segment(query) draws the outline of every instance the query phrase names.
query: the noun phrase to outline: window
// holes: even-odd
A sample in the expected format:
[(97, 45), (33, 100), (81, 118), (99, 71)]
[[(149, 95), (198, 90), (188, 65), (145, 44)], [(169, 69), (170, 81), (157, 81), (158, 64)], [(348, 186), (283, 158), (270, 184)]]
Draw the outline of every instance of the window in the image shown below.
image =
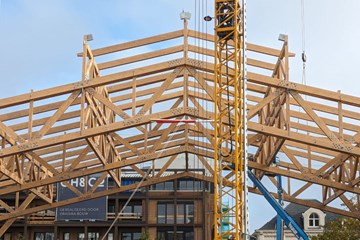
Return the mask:
[(35, 240), (54, 240), (54, 233), (46, 232), (36, 232), (35, 235)]
[(158, 203), (157, 208), (157, 214), (158, 218), (157, 222), (161, 224), (174, 224), (175, 216), (175, 207), (176, 209), (176, 223), (179, 224), (190, 224), (194, 222), (194, 204), (191, 202), (185, 202), (181, 203), (182, 202), (176, 204), (172, 203)]
[(114, 202), (110, 202), (109, 200), (108, 205), (108, 213), (115, 213), (115, 203)]
[(319, 215), (316, 213), (311, 213), (309, 217), (309, 227), (318, 227), (320, 226), (320, 222)]
[[(121, 181), (121, 185), (124, 186), (130, 185), (133, 184), (138, 184), (141, 180), (141, 178), (137, 179), (139, 178), (134, 178), (136, 179), (122, 179)], [(141, 189), (140, 187), (137, 191), (139, 192), (147, 190), (143, 187)], [(127, 190), (123, 192), (127, 193), (131, 193), (134, 191), (132, 190)]]
[(97, 232), (88, 232), (88, 240), (98, 240), (99, 238), (99, 233)]
[(122, 240), (131, 240), (132, 238), (132, 233), (122, 233)]
[[(21, 239), (25, 239), (24, 234), (23, 232), (19, 232), (16, 236), (15, 238), (16, 240)], [(11, 238), (7, 238), (5, 239), (9, 239)]]
[(141, 233), (139, 232), (123, 232), (121, 235), (121, 239), (124, 240), (139, 240), (141, 236)]
[(194, 219), (194, 205), (192, 204), (185, 204), (185, 222), (186, 224), (193, 223)]
[(194, 222), (194, 204), (192, 203), (178, 203), (177, 205), (177, 209), (176, 216), (177, 224), (189, 224)]
[(35, 233), (35, 240), (44, 240), (44, 233)]
[(193, 240), (194, 238), (194, 232), (192, 231), (190, 232), (185, 232), (185, 237), (184, 235), (185, 238), (183, 239), (188, 240)]
[(176, 237), (177, 240), (193, 240), (194, 238), (194, 233), (192, 228), (183, 228), (177, 229), (176, 233), (173, 228), (168, 228), (170, 229), (159, 229), (157, 233), (157, 239), (162, 240), (172, 240)]
[(83, 233), (78, 233), (78, 240), (84, 240), (85, 238), (85, 234)]
[(169, 224), (173, 224), (174, 222), (174, 204), (172, 203), (158, 203), (157, 210), (158, 214), (158, 223)]
[(166, 223), (166, 204), (158, 204), (157, 209), (158, 223)]
[(114, 234), (112, 233), (108, 233), (108, 238), (106, 239), (111, 240), (115, 239), (114, 238)]
[(63, 234), (63, 239), (66, 240), (70, 240), (70, 233), (66, 232)]
[(174, 182), (172, 181), (168, 181), (166, 182), (158, 183), (152, 186), (152, 189), (155, 190), (160, 190), (173, 191), (174, 189)]
[(165, 240), (166, 238), (166, 232), (164, 231), (158, 231), (157, 235), (157, 239), (161, 240)]
[[(88, 240), (99, 240), (99, 232), (88, 232)], [(78, 233), (78, 240), (85, 240), (85, 233)], [(67, 233), (64, 233), (64, 240), (65, 240), (65, 234)]]
[(121, 215), (121, 218), (124, 219), (141, 219), (142, 217), (142, 204), (140, 203), (129, 203), (124, 209)]
[(192, 190), (190, 191), (198, 190), (202, 190), (203, 188), (203, 183), (201, 181), (195, 180), (183, 179), (178, 181), (178, 189), (181, 190)]
[(176, 220), (177, 224), (184, 224), (185, 222), (185, 211), (184, 204), (179, 204), (177, 205), (177, 209)]

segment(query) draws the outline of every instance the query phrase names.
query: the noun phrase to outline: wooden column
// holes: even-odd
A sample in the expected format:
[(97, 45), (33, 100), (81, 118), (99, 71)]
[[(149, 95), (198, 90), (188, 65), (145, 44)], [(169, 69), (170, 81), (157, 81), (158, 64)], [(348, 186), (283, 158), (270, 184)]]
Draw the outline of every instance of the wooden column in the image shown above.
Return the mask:
[(24, 234), (24, 238), (25, 240), (29, 240), (30, 238), (28, 231), (28, 216), (25, 216), (24, 219), (24, 230), (23, 228)]
[(143, 213), (145, 214), (145, 220), (146, 224), (145, 231), (148, 232), (149, 232), (148, 224), (149, 222), (149, 190), (150, 186), (147, 186), (146, 189), (145, 205), (145, 209), (143, 209)]
[[(114, 226), (114, 239), (120, 239), (118, 228), (118, 221), (117, 221)], [(118, 197), (116, 197), (115, 202), (115, 218), (116, 216), (120, 210), (119, 209), (119, 201)]]
[[(206, 215), (207, 215), (206, 210), (206, 206), (205, 208), (206, 203), (205, 194), (206, 194), (205, 187), (206, 189), (205, 185), (208, 184), (204, 181), (202, 181), (202, 213), (201, 211), (202, 217), (202, 239), (205, 239), (206, 218), (207, 218)], [(194, 237), (195, 235), (195, 228), (194, 230)], [(195, 220), (195, 215), (194, 218)]]
[(56, 240), (60, 239), (58, 235), (58, 226), (56, 225), (54, 225), (54, 240)]
[(85, 238), (83, 239), (88, 240), (88, 223), (86, 220), (84, 228), (84, 232)]

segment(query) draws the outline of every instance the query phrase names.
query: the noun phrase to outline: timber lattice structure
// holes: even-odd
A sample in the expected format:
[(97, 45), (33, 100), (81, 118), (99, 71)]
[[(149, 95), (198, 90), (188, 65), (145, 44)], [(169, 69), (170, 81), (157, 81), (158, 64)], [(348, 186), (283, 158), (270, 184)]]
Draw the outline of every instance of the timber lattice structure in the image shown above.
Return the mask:
[[(85, 38), (83, 56), (83, 79), (78, 82), (0, 100), (0, 196), (13, 193), (15, 201), (11, 206), (0, 199), (0, 206), (7, 211), (0, 215), (0, 236), (19, 218), (36, 212), (132, 189), (135, 185), (121, 186), (121, 173), (123, 168), (130, 168), (142, 175), (145, 175), (144, 164), (155, 169), (156, 162), (163, 161), (160, 170), (153, 171), (142, 184), (148, 185), (186, 176), (213, 182), (213, 123), (199, 121), (194, 124), (180, 123), (155, 123), (152, 119), (213, 119), (214, 77), (214, 36), (190, 30), (185, 26), (183, 30), (177, 31), (94, 50), (90, 49)], [(260, 179), (268, 178), (276, 187), (276, 179), (267, 173), (280, 174), (288, 178), (283, 194), (284, 200), (360, 219), (360, 214), (350, 201), (350, 197), (360, 194), (359, 182), (360, 98), (340, 93), (291, 82), (289, 74), (289, 58), (294, 56), (288, 49), (288, 43), (286, 39), (280, 50), (247, 43), (248, 57), (247, 61), (248, 141), (252, 153), (249, 165)], [(83, 194), (65, 181), (94, 173), (101, 173), (100, 180)], [(56, 201), (55, 183), (64, 181), (78, 196), (64, 201)], [(184, 171), (175, 175), (163, 174), (174, 162), (184, 161)], [(108, 176), (112, 178), (116, 186), (107, 190), (94, 192), (98, 184)], [(196, 161), (196, 165), (206, 169), (205, 175), (192, 169), (188, 164), (190, 158)], [(305, 195), (316, 191), (319, 203), (303, 200)], [(42, 204), (35, 206), (30, 203), (35, 199), (42, 199)], [(275, 167), (272, 163), (277, 154), (280, 161)], [(128, 50), (144, 53), (133, 55), (128, 54)], [(248, 191), (259, 194), (258, 190), (250, 187)], [(129, 56), (119, 58), (119, 52)], [(341, 207), (339, 203), (344, 204), (348, 209)], [(223, 119), (226, 125), (229, 119)]]

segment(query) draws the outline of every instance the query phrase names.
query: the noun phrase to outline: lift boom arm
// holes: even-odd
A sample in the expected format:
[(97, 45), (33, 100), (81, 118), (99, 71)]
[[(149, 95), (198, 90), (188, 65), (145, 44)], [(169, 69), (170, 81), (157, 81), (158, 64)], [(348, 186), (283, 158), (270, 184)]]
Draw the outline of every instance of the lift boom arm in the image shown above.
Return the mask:
[(276, 200), (267, 190), (265, 187), (256, 177), (249, 169), (248, 171), (248, 175), (254, 184), (261, 192), (266, 199), (274, 209), (277, 213), (283, 220), (285, 224), (294, 234), (299, 240), (309, 240), (308, 236), (307, 235), (297, 224), (288, 214)]

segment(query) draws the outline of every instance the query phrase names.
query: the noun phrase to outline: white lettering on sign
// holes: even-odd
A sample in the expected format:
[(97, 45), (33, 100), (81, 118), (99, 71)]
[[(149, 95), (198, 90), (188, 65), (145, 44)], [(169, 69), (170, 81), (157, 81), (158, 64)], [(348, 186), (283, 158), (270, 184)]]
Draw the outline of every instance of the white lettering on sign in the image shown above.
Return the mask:
[[(84, 188), (86, 183), (86, 181), (84, 177), (79, 178), (71, 179), (68, 183), (75, 187), (80, 187)], [(92, 187), (98, 179), (99, 178), (93, 177), (89, 177), (87, 181), (87, 185), (90, 187)], [(104, 187), (105, 185), (105, 180), (101, 180), (103, 181), (97, 186), (100, 187)], [(66, 185), (62, 182), (61, 181), (61, 186), (65, 188), (66, 188)]]

